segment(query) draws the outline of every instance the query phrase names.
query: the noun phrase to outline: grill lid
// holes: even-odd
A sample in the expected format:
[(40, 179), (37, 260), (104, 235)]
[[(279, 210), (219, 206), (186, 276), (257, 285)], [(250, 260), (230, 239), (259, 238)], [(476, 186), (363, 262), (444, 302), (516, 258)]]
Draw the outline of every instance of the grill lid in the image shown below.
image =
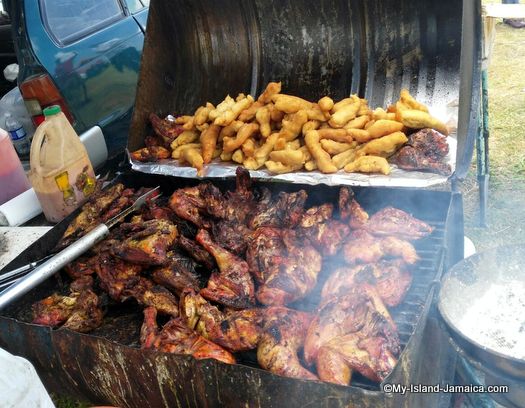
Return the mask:
[(397, 99), (402, 88), (408, 88), (415, 97), (435, 110), (449, 109), (458, 119), (457, 139), (458, 143), (455, 177), (464, 178), (470, 165), (478, 125), (481, 24), (480, 2), (449, 0), (427, 0), (416, 2), (405, 0), (331, 0), (273, 1), (177, 0), (171, 2), (151, 1), (150, 11), (128, 148), (134, 150), (142, 146), (150, 112), (167, 113), (185, 113), (194, 111), (203, 101), (220, 102), (226, 94), (249, 93), (257, 96), (269, 81), (280, 80), (286, 92), (313, 100), (327, 94), (337, 99), (356, 93), (364, 95), (372, 106), (386, 106)]

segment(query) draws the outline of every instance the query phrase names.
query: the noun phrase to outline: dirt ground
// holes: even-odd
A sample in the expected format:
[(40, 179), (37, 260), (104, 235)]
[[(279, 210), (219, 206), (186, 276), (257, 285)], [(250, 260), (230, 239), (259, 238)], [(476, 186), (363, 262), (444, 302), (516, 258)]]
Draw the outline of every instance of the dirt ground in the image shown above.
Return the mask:
[(525, 58), (525, 29), (515, 29), (500, 23), (496, 27), (496, 39), (489, 67), (489, 117), (490, 137), (489, 142), (490, 162), (489, 200), (487, 214), (488, 228), (480, 228), (479, 223), (479, 193), (476, 181), (475, 156), (472, 169), (462, 188), (464, 200), (465, 218), (465, 234), (472, 239), (478, 251), (497, 246), (513, 243), (525, 243), (525, 129), (525, 77), (521, 63)]

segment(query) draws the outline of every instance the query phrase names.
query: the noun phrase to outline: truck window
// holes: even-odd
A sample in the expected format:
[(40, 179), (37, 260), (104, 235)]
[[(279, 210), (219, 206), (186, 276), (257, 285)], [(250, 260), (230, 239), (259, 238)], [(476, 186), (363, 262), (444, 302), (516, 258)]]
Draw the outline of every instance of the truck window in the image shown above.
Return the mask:
[(42, 16), (46, 29), (57, 42), (62, 45), (66, 45), (102, 28), (124, 17), (124, 13), (118, 1), (119, 0), (40, 0)]

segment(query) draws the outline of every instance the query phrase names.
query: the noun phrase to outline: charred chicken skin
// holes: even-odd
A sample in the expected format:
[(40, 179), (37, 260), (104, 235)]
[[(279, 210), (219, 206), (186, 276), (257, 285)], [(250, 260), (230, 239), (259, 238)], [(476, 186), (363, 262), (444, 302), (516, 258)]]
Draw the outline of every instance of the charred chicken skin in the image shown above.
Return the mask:
[(201, 290), (200, 294), (205, 298), (233, 308), (238, 309), (253, 307), (255, 303), (254, 288), (254, 283), (248, 269), (248, 264), (242, 259), (227, 251), (212, 241), (209, 233), (205, 230), (200, 230), (196, 238), (199, 243), (209, 252), (215, 257), (220, 273), (213, 272), (208, 282), (207, 287)]
[(321, 299), (322, 303), (333, 297), (338, 297), (342, 296), (356, 286), (367, 283), (375, 288), (378, 294), (386, 306), (393, 307), (400, 304), (409, 288), (412, 280), (412, 275), (407, 269), (406, 264), (401, 260), (380, 261), (372, 264), (360, 264), (350, 267), (342, 267), (333, 272), (325, 283), (322, 290)]
[[(258, 289), (256, 295), (259, 302), (265, 305), (272, 306), (281, 306), (302, 298), (314, 288), (317, 282), (317, 277), (321, 269), (322, 258), (318, 251), (306, 240), (299, 238), (294, 230), (285, 229), (279, 231), (285, 251), (279, 256), (274, 256), (269, 264), (269, 268), (263, 272), (264, 280)], [(266, 255), (264, 251), (259, 257)]]
[(349, 235), (347, 240), (342, 249), (344, 258), (349, 264), (366, 263), (374, 263), (386, 257), (402, 258), (407, 264), (414, 264), (418, 259), (417, 252), (410, 242), (391, 236), (377, 237), (364, 230), (355, 230)]
[(183, 289), (188, 288), (199, 290), (200, 285), (199, 276), (195, 271), (196, 264), (192, 259), (188, 258), (182, 254), (175, 251), (170, 251), (167, 255), (169, 262), (167, 266), (155, 268), (155, 269), (151, 271), (151, 276), (154, 282), (167, 288), (179, 296)]
[(186, 289), (181, 296), (179, 309), (181, 318), (190, 328), (195, 330), (204, 337), (225, 348), (233, 352), (250, 350), (256, 348), (262, 331), (262, 310), (257, 308), (235, 311), (221, 312), (217, 307), (210, 304), (207, 300), (191, 289)]
[(156, 309), (153, 307), (148, 307), (144, 309), (144, 321), (141, 330), (140, 340), (143, 349), (152, 349), (168, 353), (181, 354), (190, 355), (197, 359), (206, 359), (211, 358), (229, 364), (235, 364), (235, 359), (232, 354), (218, 345), (206, 339), (188, 327), (179, 319), (173, 319), (164, 325), (159, 332), (156, 319)]
[(205, 184), (199, 184), (201, 185), (176, 190), (171, 196), (169, 202), (169, 206), (179, 217), (192, 223), (198, 227), (207, 229), (211, 227), (211, 222), (207, 216), (206, 208), (207, 204), (206, 199), (203, 193), (206, 191), (207, 185)]
[(302, 190), (292, 193), (281, 192), (275, 201), (270, 203), (266, 206), (258, 205), (257, 211), (253, 214), (249, 222), (249, 227), (253, 229), (264, 226), (271, 227), (292, 228), (298, 225), (303, 215), (304, 207), (307, 197), (306, 191)]
[(113, 247), (112, 251), (114, 255), (129, 262), (146, 265), (163, 265), (167, 263), (167, 255), (168, 250), (174, 243), (178, 234), (177, 227), (169, 221), (153, 219), (139, 224), (131, 224), (123, 225), (122, 228), (128, 228), (133, 232), (125, 241)]
[(299, 358), (298, 353), (304, 342), (306, 331), (311, 320), (312, 316), (311, 314), (282, 307), (272, 307), (265, 310), (263, 332), (257, 350), (257, 358), (260, 366), (275, 374), (293, 378), (312, 380), (318, 380), (317, 376), (302, 366)]
[(130, 296), (125, 294), (125, 290), (134, 287), (139, 281), (140, 277), (140, 273), (143, 268), (143, 266), (126, 262), (107, 253), (99, 255), (99, 260), (95, 267), (96, 273), (99, 279), (99, 285), (111, 298), (118, 302), (123, 302)]

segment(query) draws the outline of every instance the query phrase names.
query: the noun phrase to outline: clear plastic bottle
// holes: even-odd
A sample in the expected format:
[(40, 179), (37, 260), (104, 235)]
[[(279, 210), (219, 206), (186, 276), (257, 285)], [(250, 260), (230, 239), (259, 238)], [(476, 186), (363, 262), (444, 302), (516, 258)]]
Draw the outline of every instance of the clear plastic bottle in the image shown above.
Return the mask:
[(5, 113), (5, 127), (9, 134), (17, 152), (20, 155), (26, 155), (30, 152), (31, 142), (22, 124), (14, 117), (9, 113)]

